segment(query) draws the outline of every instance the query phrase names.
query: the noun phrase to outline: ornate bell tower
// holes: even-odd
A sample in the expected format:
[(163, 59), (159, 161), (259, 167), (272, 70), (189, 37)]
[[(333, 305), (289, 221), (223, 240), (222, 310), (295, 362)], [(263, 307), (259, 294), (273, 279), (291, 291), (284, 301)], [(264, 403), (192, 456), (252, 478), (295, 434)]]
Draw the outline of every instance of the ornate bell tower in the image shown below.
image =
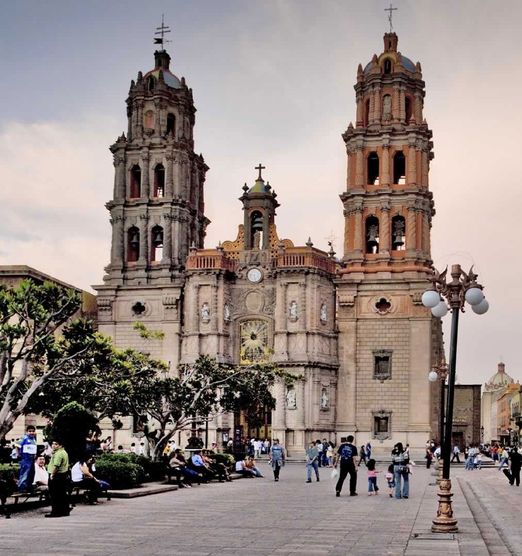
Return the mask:
[(429, 315), (419, 302), (426, 285), (426, 274), (431, 265), (430, 242), (431, 219), (435, 212), (428, 184), (429, 161), (433, 158), (431, 134), (423, 114), (424, 84), (419, 63), (415, 64), (397, 50), (398, 38), (394, 32), (384, 34), (384, 50), (364, 67), (358, 66), (356, 86), (356, 125), (350, 124), (343, 136), (347, 152), (347, 187), (341, 198), (344, 207), (345, 225), (343, 266), (338, 284), (341, 371), (339, 376), (338, 431), (360, 431), (358, 442), (372, 437), (390, 445), (400, 440), (420, 447), (430, 434), (430, 387), (425, 376), (441, 344), (440, 323)]
[[(203, 156), (194, 152), (193, 131), (196, 111), (191, 90), (187, 86), (183, 77), (179, 79), (170, 70), (170, 56), (163, 48), (163, 34), (169, 30), (162, 24), (160, 29), (161, 39), (154, 40), (162, 46), (154, 55), (154, 68), (144, 74), (139, 72), (136, 81), (131, 81), (127, 104), (128, 129), (110, 148), (114, 158), (115, 174), (113, 199), (106, 204), (112, 227), (112, 248), (103, 285), (98, 286), (98, 319), (100, 331), (112, 336), (117, 344), (143, 350), (170, 363), (173, 370), (178, 366), (181, 339), (183, 294), (186, 260), (191, 247), (202, 248), (208, 219), (204, 215), (204, 185), (207, 168)], [(163, 333), (163, 337), (145, 341), (133, 327), (138, 320), (151, 329)]]
[(182, 271), (190, 246), (202, 247), (206, 227), (209, 222), (204, 215), (203, 188), (207, 167), (202, 156), (194, 153), (193, 129), (195, 121), (195, 109), (191, 90), (186, 86), (184, 77), (180, 80), (169, 70), (170, 56), (164, 49), (155, 52), (155, 68), (144, 75), (140, 71), (136, 81), (132, 80), (127, 101), (128, 132), (119, 137), (110, 149), (114, 156), (115, 178), (113, 199), (106, 205), (111, 214), (112, 234), (111, 260), (104, 281), (108, 284), (138, 284), (159, 282), (165, 283)]

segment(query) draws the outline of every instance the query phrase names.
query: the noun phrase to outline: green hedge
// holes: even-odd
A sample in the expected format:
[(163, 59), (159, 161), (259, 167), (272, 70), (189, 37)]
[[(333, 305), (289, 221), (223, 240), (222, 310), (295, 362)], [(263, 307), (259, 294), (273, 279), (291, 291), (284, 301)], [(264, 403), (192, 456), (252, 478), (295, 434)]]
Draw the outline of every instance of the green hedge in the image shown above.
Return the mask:
[(19, 464), (0, 464), (0, 479), (2, 482), (5, 481), (5, 492), (8, 496), (17, 490), (17, 481), (19, 473)]
[(215, 462), (217, 463), (221, 463), (226, 464), (227, 468), (232, 469), (235, 463), (235, 459), (234, 458), (231, 454), (224, 453), (220, 453), (209, 451), (209, 456), (217, 461)]
[(96, 462), (96, 478), (107, 481), (113, 489), (121, 489), (132, 488), (140, 485), (145, 479), (145, 474), (143, 468), (138, 464), (118, 458), (113, 458), (109, 455), (98, 458)]

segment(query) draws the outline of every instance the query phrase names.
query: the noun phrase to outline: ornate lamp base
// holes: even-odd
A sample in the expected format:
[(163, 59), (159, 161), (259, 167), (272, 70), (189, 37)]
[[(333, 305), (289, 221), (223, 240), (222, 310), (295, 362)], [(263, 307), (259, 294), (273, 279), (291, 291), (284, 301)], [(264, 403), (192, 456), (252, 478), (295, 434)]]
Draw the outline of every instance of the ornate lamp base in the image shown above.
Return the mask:
[(452, 505), (451, 480), (449, 479), (442, 479), (439, 484), (439, 489), (438, 493), (439, 499), (438, 504), (437, 517), (433, 520), (432, 531), (442, 533), (453, 533), (458, 531), (457, 521), (453, 516)]

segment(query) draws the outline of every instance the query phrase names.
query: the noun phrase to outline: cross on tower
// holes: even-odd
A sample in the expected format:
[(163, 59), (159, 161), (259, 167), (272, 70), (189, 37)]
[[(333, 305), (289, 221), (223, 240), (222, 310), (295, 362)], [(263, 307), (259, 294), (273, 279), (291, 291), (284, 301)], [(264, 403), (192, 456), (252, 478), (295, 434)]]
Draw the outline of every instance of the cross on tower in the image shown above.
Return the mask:
[(384, 11), (388, 11), (389, 12), (388, 19), (390, 26), (390, 33), (393, 32), (392, 19), (392, 12), (398, 10), (398, 8), (394, 8), (391, 3), (390, 4), (389, 8), (385, 8)]
[(267, 168), (260, 163), (259, 164), (259, 165), (255, 167), (255, 169), (260, 171), (259, 172), (258, 180), (262, 180), (261, 172), (264, 168), (265, 169)]
[(172, 41), (165, 39), (164, 36), (166, 33), (170, 33), (171, 31), (169, 27), (164, 25), (164, 14), (162, 14), (162, 20), (161, 25), (160, 27), (156, 27), (155, 35), (160, 35), (160, 37), (155, 37), (154, 40), (154, 44), (159, 44), (161, 45), (161, 49), (164, 50), (164, 43), (171, 42), (173, 42)]

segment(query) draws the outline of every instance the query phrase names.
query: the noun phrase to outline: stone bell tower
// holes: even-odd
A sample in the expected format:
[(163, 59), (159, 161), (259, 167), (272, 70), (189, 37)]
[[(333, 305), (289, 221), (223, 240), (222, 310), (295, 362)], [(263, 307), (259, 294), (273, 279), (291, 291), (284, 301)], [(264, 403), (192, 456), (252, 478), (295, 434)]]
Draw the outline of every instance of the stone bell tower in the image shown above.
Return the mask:
[(428, 187), (428, 173), (432, 152), (431, 132), (423, 116), (424, 84), (419, 63), (415, 64), (397, 50), (398, 36), (392, 32), (384, 34), (384, 51), (357, 71), (356, 96), (356, 125), (350, 124), (343, 136), (347, 153), (347, 189), (341, 196), (345, 215), (344, 264), (338, 284), (341, 371), (339, 377), (338, 430), (349, 432), (358, 431), (357, 442), (374, 438), (387, 446), (399, 441), (408, 442), (413, 446), (422, 446), (430, 434), (430, 387), (426, 378), (432, 359), (438, 356), (441, 340), (439, 323), (421, 306), (420, 297), (426, 286), (426, 275), (431, 265), (430, 242), (431, 219), (434, 214), (432, 195)]
[[(100, 330), (114, 337), (117, 344), (141, 348), (171, 363), (174, 369), (179, 361), (180, 308), (185, 274), (185, 262), (191, 246), (202, 248), (208, 220), (204, 215), (204, 184), (207, 167), (202, 156), (195, 153), (193, 135), (196, 111), (191, 90), (187, 86), (183, 77), (179, 79), (170, 70), (170, 55), (164, 50), (161, 38), (162, 48), (154, 53), (154, 68), (144, 74), (140, 70), (136, 81), (132, 80), (127, 100), (128, 130), (110, 148), (114, 158), (115, 174), (113, 198), (106, 204), (112, 227), (112, 246), (103, 286), (97, 286)], [(165, 334), (165, 341), (156, 340), (145, 345), (132, 327), (136, 319)]]

